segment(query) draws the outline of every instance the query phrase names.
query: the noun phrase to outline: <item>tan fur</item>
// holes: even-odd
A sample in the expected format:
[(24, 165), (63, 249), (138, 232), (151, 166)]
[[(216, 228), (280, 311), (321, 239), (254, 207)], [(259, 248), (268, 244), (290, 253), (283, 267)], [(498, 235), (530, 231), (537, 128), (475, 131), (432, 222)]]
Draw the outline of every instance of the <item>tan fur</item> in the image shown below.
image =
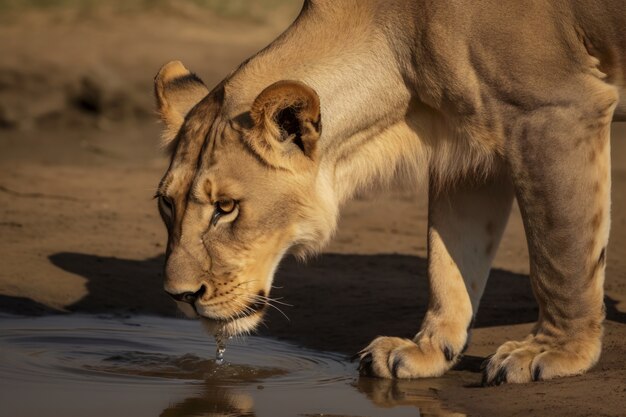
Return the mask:
[[(165, 289), (179, 298), (181, 293), (198, 294), (193, 304), (179, 303), (191, 316), (199, 316), (210, 330), (233, 334), (252, 330), (260, 322), (276, 266), (288, 250), (301, 257), (319, 251), (333, 234), (341, 205), (359, 192), (400, 179), (429, 180), (429, 277), (432, 297), (420, 331), (413, 340), (379, 337), (361, 352), (361, 373), (384, 377), (412, 378), (441, 375), (456, 362), (463, 351), (515, 193), (523, 215), (529, 246), (532, 285), (541, 311), (534, 332), (525, 341), (505, 343), (485, 365), (485, 383), (522, 382), (583, 373), (597, 362), (601, 347), (605, 258), (609, 227), (610, 166), (609, 125), (612, 119), (626, 119), (624, 82), (626, 78), (626, 19), (619, 0), (601, 0), (592, 4), (578, 0), (503, 2), (498, 0), (443, 2), (420, 0), (309, 0), (294, 25), (210, 92), (178, 62), (167, 64), (154, 79), (157, 102), (172, 152), (172, 164), (159, 185), (160, 207), (169, 232)], [(233, 202), (214, 224), (220, 201)]]
[(250, 135), (244, 136), (248, 139), (248, 144), (269, 163), (274, 166), (292, 170), (297, 170), (300, 166), (300, 155), (296, 154), (294, 159), (289, 153), (291, 141), (288, 136), (279, 126), (276, 119), (282, 110), (291, 109), (300, 121), (301, 134), (299, 139), (303, 147), (302, 151), (309, 159), (316, 159), (317, 153), (317, 142), (319, 138), (320, 110), (319, 99), (315, 91), (301, 82), (293, 81), (279, 81), (274, 83), (261, 92), (252, 105), (250, 112), (254, 127)]
[(162, 67), (155, 78), (155, 94), (160, 117), (166, 127), (163, 134), (163, 141), (166, 145), (172, 142), (184, 120), (185, 116), (200, 99), (207, 95), (209, 91), (203, 83), (187, 70), (180, 61), (172, 61)]

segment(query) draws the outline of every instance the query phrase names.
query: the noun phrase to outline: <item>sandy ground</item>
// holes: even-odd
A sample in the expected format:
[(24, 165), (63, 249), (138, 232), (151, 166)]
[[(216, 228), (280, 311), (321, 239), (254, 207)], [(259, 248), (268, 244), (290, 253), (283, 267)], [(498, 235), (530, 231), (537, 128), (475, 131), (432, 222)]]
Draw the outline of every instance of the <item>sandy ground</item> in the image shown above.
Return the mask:
[[(69, 12), (37, 13), (3, 16), (0, 31), (0, 167), (0, 310), (33, 315), (61, 312), (178, 314), (160, 288), (165, 234), (151, 196), (168, 162), (157, 147), (159, 130), (151, 115), (151, 79), (162, 63), (180, 58), (211, 85), (282, 31), (297, 7), (282, 7), (265, 19), (224, 19), (207, 12), (187, 8), (137, 13), (102, 12), (86, 16)], [(284, 308), (291, 321), (272, 313), (261, 333), (293, 341), (308, 347), (352, 354), (377, 335), (413, 336), (427, 305), (425, 248), (426, 202), (423, 190), (403, 190), (361, 198), (344, 208), (338, 235), (324, 254), (305, 267), (288, 258), (278, 272), (275, 295), (294, 307)], [(479, 389), (479, 362), (506, 340), (523, 337), (538, 313), (527, 278), (528, 264), (525, 240), (518, 210), (513, 211), (479, 314), (469, 350), (458, 368), (442, 378), (405, 382), (363, 380), (358, 387), (379, 404), (402, 403), (407, 388), (427, 387), (449, 407), (474, 415), (618, 416), (626, 413), (626, 225), (626, 125), (613, 126), (613, 215), (606, 281), (607, 320), (604, 351), (600, 363), (585, 376), (531, 384)]]

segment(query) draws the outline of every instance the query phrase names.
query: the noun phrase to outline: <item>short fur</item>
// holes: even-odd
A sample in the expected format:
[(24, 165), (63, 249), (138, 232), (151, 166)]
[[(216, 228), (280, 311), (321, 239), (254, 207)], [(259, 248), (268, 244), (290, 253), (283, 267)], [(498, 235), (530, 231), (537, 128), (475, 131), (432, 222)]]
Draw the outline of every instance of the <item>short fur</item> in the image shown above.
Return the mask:
[[(320, 250), (333, 234), (341, 205), (360, 191), (401, 178), (417, 179), (426, 173), (429, 183), (428, 273), (431, 286), (430, 305), (420, 331), (412, 340), (380, 336), (360, 353), (362, 373), (385, 377), (409, 378), (437, 376), (449, 369), (461, 356), (515, 195), (521, 208), (529, 246), (532, 286), (540, 307), (539, 323), (524, 341), (504, 343), (485, 364), (485, 384), (529, 381), (583, 373), (597, 362), (601, 349), (604, 274), (609, 226), (610, 173), (609, 128), (612, 119), (626, 119), (626, 18), (621, 0), (430, 1), (426, 0), (309, 0), (289, 30), (249, 60), (211, 92), (178, 61), (164, 66), (155, 79), (157, 102), (172, 152), (172, 162), (159, 187), (160, 207), (169, 232), (165, 287), (173, 295), (195, 294), (191, 304), (178, 302), (191, 316), (200, 316), (210, 329), (231, 335), (256, 327), (268, 302), (274, 270), (288, 250), (302, 257)], [(218, 212), (225, 198), (233, 211)]]

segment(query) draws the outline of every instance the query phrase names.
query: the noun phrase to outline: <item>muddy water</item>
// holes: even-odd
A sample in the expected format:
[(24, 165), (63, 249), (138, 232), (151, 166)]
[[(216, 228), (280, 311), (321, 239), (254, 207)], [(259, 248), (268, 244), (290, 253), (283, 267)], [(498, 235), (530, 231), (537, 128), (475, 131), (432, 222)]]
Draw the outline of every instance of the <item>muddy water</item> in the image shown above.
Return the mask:
[(390, 387), (389, 382), (356, 377), (356, 366), (337, 354), (312, 351), (266, 338), (250, 337), (229, 343), (224, 364), (218, 365), (214, 361), (215, 344), (203, 331), (198, 322), (150, 317), (113, 318), (71, 315), (33, 318), (0, 317), (0, 416), (22, 417), (175, 416), (266, 416), (270, 417), (336, 415), (383, 417), (390, 416), (413, 416), (430, 414), (447, 415), (431, 397), (420, 392), (402, 392), (400, 401), (389, 401)]

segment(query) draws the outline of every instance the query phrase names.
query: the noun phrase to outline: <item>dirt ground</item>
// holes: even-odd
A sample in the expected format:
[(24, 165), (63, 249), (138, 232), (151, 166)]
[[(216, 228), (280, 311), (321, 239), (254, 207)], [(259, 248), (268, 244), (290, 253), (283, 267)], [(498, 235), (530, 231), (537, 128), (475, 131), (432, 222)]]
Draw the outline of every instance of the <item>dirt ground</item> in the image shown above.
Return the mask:
[[(274, 38), (297, 12), (298, 5), (277, 3), (268, 13), (252, 16), (224, 16), (180, 2), (177, 7), (140, 10), (55, 10), (0, 11), (0, 163), (0, 310), (29, 315), (68, 312), (177, 315), (176, 310), (160, 288), (165, 234), (151, 196), (168, 162), (158, 147), (159, 128), (152, 115), (151, 80), (162, 63), (179, 58), (212, 86), (244, 59)], [(352, 354), (380, 334), (412, 337), (428, 304), (425, 260), (426, 200), (423, 190), (398, 190), (356, 200), (344, 208), (338, 235), (324, 254), (305, 267), (288, 258), (278, 272), (275, 296), (294, 306), (286, 309), (290, 322), (278, 314), (271, 315), (262, 333), (314, 348)], [(528, 280), (528, 262), (525, 239), (518, 210), (514, 210), (483, 299), (467, 356), (456, 369), (442, 378), (408, 382), (363, 381), (362, 390), (376, 402), (385, 405), (403, 402), (405, 387), (427, 387), (449, 407), (471, 415), (626, 416), (626, 132), (626, 125), (613, 125), (613, 194), (612, 227), (606, 279), (607, 319), (603, 355), (599, 365), (583, 376), (530, 384), (480, 388), (479, 362), (506, 340), (524, 337), (538, 313)]]

